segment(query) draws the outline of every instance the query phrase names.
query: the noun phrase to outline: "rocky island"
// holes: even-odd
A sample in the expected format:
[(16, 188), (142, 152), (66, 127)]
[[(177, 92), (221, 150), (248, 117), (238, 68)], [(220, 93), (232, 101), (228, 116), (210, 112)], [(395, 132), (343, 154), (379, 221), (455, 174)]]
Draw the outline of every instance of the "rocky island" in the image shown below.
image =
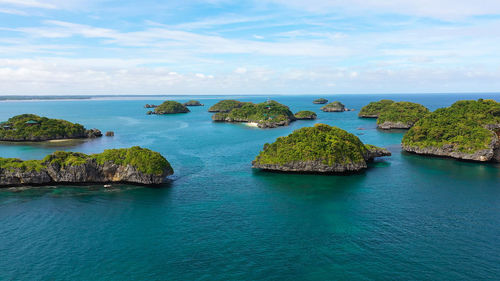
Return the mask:
[(325, 104), (329, 101), (328, 100), (323, 98), (321, 98), (314, 100), (313, 103), (316, 104)]
[(217, 112), (212, 117), (213, 120), (219, 122), (244, 122), (255, 123), (258, 128), (275, 128), (279, 126), (287, 126), (291, 122), (296, 120), (294, 115), (287, 106), (281, 104), (275, 101), (270, 100), (259, 104), (255, 104), (248, 102), (239, 107), (233, 109), (228, 112)]
[(4, 122), (0, 123), (0, 141), (8, 141), (19, 142), (30, 141), (34, 142), (51, 140), (72, 139), (92, 138), (101, 137), (102, 135), (101, 131), (97, 129), (85, 129), (82, 125), (64, 120), (56, 119), (51, 119), (46, 117), (42, 117), (32, 114), (23, 114), (12, 117)]
[(204, 104), (201, 104), (199, 101), (195, 100), (191, 100), (189, 101), (185, 103), (184, 102), (184, 106), (204, 106)]
[(147, 185), (157, 185), (163, 183), (167, 175), (173, 174), (173, 170), (169, 163), (160, 153), (136, 146), (126, 149), (110, 149), (98, 154), (87, 155), (82, 153), (61, 151), (52, 153), (41, 160), (23, 160), (12, 158), (0, 158), (0, 187), (19, 186), (46, 185), (71, 184), (114, 183), (123, 183)]
[(300, 111), (294, 114), (294, 115), (297, 120), (313, 120), (317, 118), (317, 114), (314, 112), (313, 111), (309, 111), (305, 110), (306, 111)]
[(429, 113), (428, 109), (422, 105), (416, 103), (408, 102), (395, 102), (380, 111), (377, 121), (377, 127), (384, 130), (395, 129), (408, 129), (412, 127), (418, 120), (422, 118)]
[(246, 102), (242, 102), (235, 100), (224, 100), (220, 101), (215, 104), (208, 109), (209, 112), (229, 112), (233, 109), (242, 107), (245, 103)]
[(421, 119), (405, 134), (402, 140), (402, 147), (405, 151), (418, 154), (449, 157), (459, 159), (483, 162), (489, 161), (500, 162), (500, 103), (493, 100), (486, 100), (480, 99), (476, 101), (472, 100), (459, 101), (447, 108), (440, 108)]
[(355, 172), (367, 168), (367, 163), (377, 157), (390, 156), (391, 154), (388, 150), (370, 145), (366, 145), (361, 142), (358, 137), (339, 128), (330, 126), (325, 124), (317, 124), (313, 127), (306, 127), (296, 130), (291, 134), (285, 137), (281, 137), (271, 144), (265, 144), (264, 148), (252, 163), (252, 167), (257, 169), (291, 172), (334, 173)]
[(380, 113), (382, 112), (395, 101), (391, 100), (385, 99), (375, 102), (371, 102), (367, 105), (362, 108), (358, 114), (359, 118), (378, 118)]
[(337, 101), (330, 103), (320, 108), (322, 111), (327, 112), (340, 112), (349, 111), (341, 102)]
[(143, 107), (146, 108), (154, 108), (158, 106), (154, 104), (153, 104), (147, 104)]
[(152, 114), (156, 114), (161, 115), (168, 114), (187, 113), (191, 111), (184, 105), (178, 102), (174, 101), (166, 101), (154, 108), (154, 111), (148, 111), (147, 115)]

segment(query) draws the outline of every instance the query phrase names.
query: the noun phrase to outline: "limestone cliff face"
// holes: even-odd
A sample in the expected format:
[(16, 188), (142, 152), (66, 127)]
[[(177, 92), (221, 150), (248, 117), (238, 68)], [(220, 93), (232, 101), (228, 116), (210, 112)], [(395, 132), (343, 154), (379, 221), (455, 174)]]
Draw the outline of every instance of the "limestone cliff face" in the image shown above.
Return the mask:
[(402, 149), (407, 152), (425, 155), (439, 156), (472, 161), (485, 162), (491, 161), (494, 162), (500, 162), (500, 142), (497, 134), (494, 134), (492, 140), (487, 149), (478, 150), (473, 153), (467, 153), (459, 151), (454, 145), (445, 145), (441, 147), (420, 147), (414, 146), (402, 145)]
[[(256, 123), (259, 128), (276, 128), (282, 126), (288, 126), (291, 122), (297, 120), (294, 117), (289, 119), (280, 121), (268, 121), (262, 120)], [(253, 122), (245, 118), (232, 118), (222, 114), (215, 114), (212, 116), (212, 120), (216, 122), (228, 122), (232, 123), (237, 122)]]
[(26, 185), (40, 185), (63, 184), (110, 183), (126, 183), (146, 185), (155, 185), (163, 183), (166, 177), (173, 173), (169, 170), (165, 169), (162, 174), (151, 174), (140, 172), (136, 167), (129, 165), (118, 165), (111, 162), (106, 162), (102, 165), (97, 163), (95, 159), (89, 159), (81, 165), (67, 166), (63, 167), (58, 164), (48, 164), (39, 171), (34, 170), (30, 171), (23, 171), (20, 169), (0, 169), (0, 187)]
[(384, 130), (397, 129), (408, 129), (412, 127), (413, 125), (413, 123), (407, 122), (393, 122), (387, 121), (380, 124), (378, 124), (377, 127)]

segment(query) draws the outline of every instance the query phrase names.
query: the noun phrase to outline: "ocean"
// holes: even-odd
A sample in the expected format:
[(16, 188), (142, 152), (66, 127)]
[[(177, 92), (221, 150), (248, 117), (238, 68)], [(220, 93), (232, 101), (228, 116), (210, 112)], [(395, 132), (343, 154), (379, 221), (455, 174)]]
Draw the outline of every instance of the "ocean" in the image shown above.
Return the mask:
[[(0, 122), (24, 112), (76, 122), (86, 127), (115, 132), (115, 136), (86, 141), (47, 143), (0, 143), (0, 156), (39, 160), (53, 151), (62, 150), (97, 153), (109, 148), (142, 146), (159, 152), (168, 159), (175, 171), (169, 182), (159, 187), (116, 185), (106, 190), (102, 185), (45, 187), (22, 189), (0, 189), (0, 280), (388, 280), (498, 280), (500, 273), (500, 164), (476, 163), (413, 155), (401, 151), (400, 144), (404, 131), (381, 131), (376, 129), (376, 119), (358, 119), (358, 110), (369, 102), (384, 99), (418, 102), (433, 110), (463, 99), (493, 98), (498, 101), (500, 96), (488, 94), (430, 94), (386, 95), (280, 96), (207, 96), (175, 97), (180, 103), (195, 98), (206, 105), (202, 107), (190, 107), (191, 113), (164, 116), (146, 115), (145, 103), (158, 104), (169, 97), (97, 98), (74, 100), (23, 101), (0, 101)], [(348, 175), (303, 175), (265, 172), (251, 169), (251, 162), (266, 143), (300, 128), (322, 123), (339, 127), (357, 135), (363, 142), (387, 148), (394, 155), (374, 161), (365, 172)], [(294, 111), (311, 110), (319, 114), (316, 121), (294, 121), (290, 126), (273, 129), (259, 129), (240, 124), (213, 123), (207, 110), (210, 105), (227, 98), (263, 103), (268, 97), (289, 106)], [(324, 113), (311, 100), (320, 97), (340, 101), (357, 112)]]

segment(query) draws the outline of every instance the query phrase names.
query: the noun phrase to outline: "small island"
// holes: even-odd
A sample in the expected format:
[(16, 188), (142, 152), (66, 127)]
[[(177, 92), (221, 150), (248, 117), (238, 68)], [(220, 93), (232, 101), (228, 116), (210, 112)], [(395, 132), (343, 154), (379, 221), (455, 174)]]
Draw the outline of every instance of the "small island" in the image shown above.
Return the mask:
[(204, 106), (204, 104), (201, 104), (199, 101), (195, 100), (191, 100), (183, 104), (186, 106)]
[(320, 108), (322, 111), (327, 112), (338, 112), (351, 111), (345, 107), (342, 103), (338, 101), (334, 101)]
[(446, 108), (440, 108), (421, 119), (405, 134), (402, 140), (402, 147), (405, 151), (418, 154), (448, 157), (465, 160), (483, 162), (491, 161), (500, 163), (500, 103), (493, 100), (486, 100), (480, 99), (476, 101), (472, 100), (458, 101), (451, 106)]
[(315, 112), (311, 111), (304, 110), (306, 111), (300, 111), (294, 114), (295, 118), (298, 120), (314, 120), (317, 118), (317, 114)]
[(88, 155), (83, 153), (58, 151), (51, 154), (40, 160), (22, 160), (14, 158), (0, 158), (0, 187), (19, 186), (31, 186), (67, 184), (120, 183), (147, 185), (157, 185), (163, 183), (168, 175), (173, 174), (173, 170), (168, 161), (159, 153), (136, 146), (126, 149), (109, 149), (99, 154)]
[(370, 145), (366, 145), (361, 142), (358, 137), (342, 129), (324, 124), (317, 124), (313, 127), (306, 127), (296, 130), (291, 134), (285, 137), (279, 137), (274, 143), (270, 144), (266, 143), (263, 149), (251, 164), (253, 168), (268, 170), (288, 172), (311, 173), (338, 173), (355, 172), (368, 168), (367, 163), (377, 157), (390, 156), (391, 154), (388, 150)]
[(146, 108), (156, 108), (158, 105), (151, 104), (147, 104), (143, 107)]
[(246, 122), (260, 128), (275, 128), (281, 126), (287, 126), (291, 122), (296, 120), (294, 115), (287, 106), (281, 104), (275, 101), (270, 100), (259, 104), (245, 103), (240, 107), (234, 108), (228, 112), (218, 112), (212, 116), (212, 119), (217, 122)]
[(178, 102), (174, 101), (166, 101), (154, 108), (154, 111), (148, 111), (147, 114), (154, 114), (161, 115), (168, 114), (187, 113), (191, 111), (184, 105)]
[(328, 100), (323, 98), (321, 98), (314, 100), (313, 103), (316, 104), (325, 104), (329, 101)]
[(72, 139), (95, 138), (103, 136), (99, 129), (86, 129), (81, 125), (77, 123), (72, 123), (68, 121), (59, 119), (52, 119), (32, 114), (23, 114), (12, 117), (4, 122), (0, 123), (0, 141), (25, 142), (29, 141), (34, 142), (53, 140)]
[(396, 102), (392, 103), (380, 112), (377, 121), (377, 127), (384, 130), (395, 129), (408, 129), (412, 127), (418, 120), (422, 118), (429, 113), (428, 109), (422, 105), (416, 103), (408, 102)]
[(234, 109), (242, 107), (242, 106), (247, 103), (234, 100), (222, 100), (212, 106), (207, 110), (210, 112), (229, 112)]
[(385, 99), (375, 102), (371, 102), (367, 105), (362, 108), (358, 114), (359, 118), (378, 118), (380, 113), (382, 112), (395, 101), (391, 100)]

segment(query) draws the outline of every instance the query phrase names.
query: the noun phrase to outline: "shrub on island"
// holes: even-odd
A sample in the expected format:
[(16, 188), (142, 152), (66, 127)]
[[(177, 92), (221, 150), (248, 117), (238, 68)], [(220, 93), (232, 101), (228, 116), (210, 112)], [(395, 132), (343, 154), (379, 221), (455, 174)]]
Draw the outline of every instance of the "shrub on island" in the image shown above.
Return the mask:
[(327, 112), (341, 112), (348, 111), (348, 110), (342, 103), (338, 101), (334, 101), (320, 108), (322, 111)]
[(396, 102), (392, 103), (380, 112), (377, 121), (377, 127), (381, 129), (408, 129), (412, 127), (419, 119), (424, 117), (425, 115), (429, 113), (428, 109), (422, 105), (416, 103), (408, 102)]
[(472, 100), (458, 101), (451, 106), (446, 108), (440, 108), (421, 119), (405, 134), (402, 140), (402, 146), (404, 151), (420, 154), (424, 154), (436, 156), (443, 156), (466, 160), (479, 161), (495, 161), (500, 162), (500, 103), (493, 100), (486, 100), (480, 99), (476, 101)]
[(159, 115), (168, 114), (187, 113), (191, 111), (184, 105), (178, 102), (174, 101), (165, 101), (160, 105), (156, 107), (152, 113), (153, 114), (157, 114)]
[(378, 118), (380, 113), (384, 111), (387, 107), (394, 103), (394, 101), (386, 99), (375, 102), (371, 102), (367, 105), (362, 108), (359, 113), (358, 116), (362, 118)]
[(218, 112), (212, 116), (213, 121), (226, 122), (252, 122), (257, 123), (258, 128), (275, 128), (279, 126), (284, 126), (289, 125), (289, 123), (296, 120), (294, 115), (288, 107), (275, 101), (270, 100), (259, 104), (245, 103), (240, 107), (232, 109), (228, 112)]
[(294, 115), (297, 120), (313, 120), (317, 118), (317, 114), (314, 112), (313, 111), (309, 111), (305, 110), (306, 111), (300, 111), (294, 114)]
[(89, 155), (81, 153), (60, 151), (52, 153), (41, 160), (30, 160), (24, 161), (12, 158), (0, 158), (0, 186), (66, 184), (107, 183), (118, 182), (149, 185), (160, 184), (164, 181), (166, 176), (173, 174), (173, 170), (168, 161), (159, 153), (136, 146), (126, 149), (110, 149), (98, 154)]
[(183, 104), (186, 106), (202, 106), (205, 104), (201, 104), (199, 101), (195, 100), (191, 100)]
[(363, 144), (358, 137), (342, 129), (324, 124), (317, 124), (313, 127), (306, 127), (296, 130), (291, 134), (285, 137), (281, 137), (271, 144), (266, 143), (263, 149), (252, 163), (252, 167), (265, 170), (271, 170), (291, 172), (307, 172), (330, 173), (352, 172), (361, 170), (367, 168), (367, 162), (372, 160), (376, 157), (389, 156), (392, 154), (385, 149)]
[(103, 134), (97, 129), (86, 130), (82, 125), (59, 119), (52, 119), (32, 114), (23, 114), (15, 116), (0, 124), (0, 141), (41, 141), (63, 139), (90, 138), (99, 137)]

